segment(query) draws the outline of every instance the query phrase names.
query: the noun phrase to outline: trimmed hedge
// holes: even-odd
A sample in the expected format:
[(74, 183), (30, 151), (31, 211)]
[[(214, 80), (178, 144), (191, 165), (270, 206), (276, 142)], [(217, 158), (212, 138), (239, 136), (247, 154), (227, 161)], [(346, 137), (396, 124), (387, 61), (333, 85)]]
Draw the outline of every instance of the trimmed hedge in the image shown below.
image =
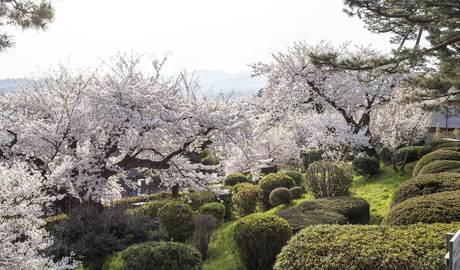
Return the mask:
[(290, 192), (289, 189), (282, 187), (281, 188), (277, 188), (272, 191), (269, 196), (270, 204), (275, 207), (275, 206), (282, 205), (280, 204), (288, 205), (291, 203), (292, 197)]
[(194, 229), (194, 222), (193, 224), (194, 213), (190, 206), (186, 203), (174, 201), (170, 201), (160, 208), (158, 214), (159, 219), (161, 226), (165, 229), (169, 236), (175, 241), (182, 242), (188, 239), (193, 235)]
[(430, 163), (421, 168), (417, 176), (419, 176), (427, 174), (432, 174), (444, 172), (460, 172), (460, 161), (448, 160), (438, 160)]
[(440, 160), (454, 160), (459, 161), (460, 159), (460, 152), (449, 150), (441, 149), (436, 151), (435, 151), (428, 154), (422, 157), (417, 163), (413, 170), (413, 177), (417, 176), (421, 169), (426, 165), (432, 162)]
[(223, 222), (225, 215), (225, 207), (223, 203), (214, 202), (212, 203), (208, 203), (201, 206), (198, 211), (201, 214), (214, 216), (218, 222)]
[(141, 206), (137, 208), (130, 208), (126, 210), (128, 214), (142, 214), (147, 216), (153, 219), (157, 219), (158, 217), (158, 213), (159, 209), (169, 202), (169, 200), (164, 200), (160, 201), (152, 201), (148, 202), (144, 205)]
[(408, 147), (403, 147), (397, 150), (395, 154), (395, 159), (398, 164), (403, 162), (406, 155), (407, 154), (406, 164), (407, 163), (408, 163), (416, 161), (421, 158), (425, 153), (426, 155), (425, 148), (426, 147), (420, 146), (406, 146)]
[(369, 205), (363, 198), (349, 197), (336, 197), (332, 198), (327, 198), (310, 201), (306, 201), (292, 208), (284, 210), (278, 212), (277, 215), (288, 221), (293, 230), (296, 231), (309, 226), (321, 224), (345, 224), (349, 223), (354, 224), (368, 224), (370, 217), (370, 212)]
[(229, 186), (233, 186), (240, 183), (245, 183), (250, 182), (250, 181), (246, 175), (241, 173), (234, 173), (227, 175), (224, 180), (224, 184)]
[(261, 196), (261, 191), (259, 186), (247, 183), (243, 183), (235, 185), (232, 189), (232, 194), (233, 206), (240, 216), (245, 216), (251, 214), (255, 212), (259, 201)]
[(291, 194), (292, 199), (298, 199), (302, 197), (302, 196), (305, 192), (303, 187), (299, 186), (295, 186), (289, 189), (289, 190)]
[(131, 246), (121, 252), (116, 254), (107, 260), (102, 269), (119, 270), (148, 270), (152, 269), (159, 270), (198, 270), (202, 263), (201, 254), (194, 248), (185, 244), (170, 242), (149, 242)]
[(460, 188), (460, 173), (448, 173), (429, 174), (410, 179), (401, 185), (398, 190), (394, 193), (392, 201), (392, 205), (395, 205), (401, 202), (410, 198), (442, 192), (448, 191), (459, 190)]
[[(188, 202), (193, 209), (196, 210), (203, 205), (207, 203), (215, 202), (219, 201), (217, 196), (218, 195), (210, 191), (194, 191), (196, 192), (191, 192), (187, 194), (188, 199), (189, 199)], [(184, 200), (187, 200), (185, 197)]]
[(325, 270), (336, 269), (359, 270), (365, 269), (380, 270), (444, 270), (445, 240), (445, 233), (454, 232), (458, 230), (460, 223), (453, 224), (437, 224), (427, 225), (421, 224), (397, 227), (350, 225), (323, 225), (306, 228), (292, 238), (277, 257), (274, 270)]
[(308, 189), (315, 198), (317, 198), (347, 196), (350, 194), (349, 190), (353, 181), (353, 172), (350, 166), (343, 162), (318, 161), (309, 166), (306, 172), (306, 185)]
[(169, 192), (160, 192), (162, 193), (155, 194), (136, 196), (126, 197), (116, 201), (112, 202), (111, 206), (113, 207), (120, 206), (126, 206), (130, 207), (134, 203), (145, 202), (161, 200), (167, 200), (172, 199), (172, 194)]
[(380, 163), (378, 159), (374, 157), (359, 157), (354, 159), (352, 163), (353, 169), (358, 175), (367, 175), (371, 176), (376, 174), (379, 172), (380, 168)]
[(293, 187), (294, 185), (292, 178), (285, 174), (279, 173), (273, 173), (265, 176), (259, 181), (259, 186), (261, 190), (261, 196), (262, 196), (261, 200), (263, 205), (265, 209), (269, 209), (271, 205), (270, 204), (269, 197), (271, 192), (276, 188), (283, 187), (288, 188), (288, 189)]
[(264, 214), (254, 214), (239, 220), (235, 227), (234, 235), (234, 239), (236, 243), (243, 262), (248, 270), (265, 270), (272, 269), (276, 256), (292, 235), (291, 229), (288, 223), (280, 217)]
[(447, 141), (445, 142), (440, 144), (432, 148), (432, 151), (435, 151), (441, 149), (452, 148), (456, 148), (460, 147), (460, 142)]
[(460, 190), (449, 191), (411, 198), (404, 201), (392, 207), (389, 213), (384, 220), (385, 224), (394, 225), (403, 225), (414, 224), (419, 222), (424, 223), (434, 223), (441, 222), (446, 223), (460, 221)]

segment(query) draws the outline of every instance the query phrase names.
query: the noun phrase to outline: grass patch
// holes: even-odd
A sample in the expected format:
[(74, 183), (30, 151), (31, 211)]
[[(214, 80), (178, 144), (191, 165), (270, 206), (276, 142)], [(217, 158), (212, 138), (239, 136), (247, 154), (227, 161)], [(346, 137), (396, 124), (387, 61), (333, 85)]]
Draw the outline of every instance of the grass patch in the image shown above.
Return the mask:
[(403, 171), (399, 172), (395, 172), (391, 166), (386, 166), (382, 165), (378, 175), (370, 177), (356, 176), (351, 189), (353, 195), (364, 199), (370, 203), (370, 213), (371, 215), (370, 224), (380, 224), (387, 213), (389, 212), (391, 203), (392, 195), (402, 183), (411, 177), (412, 171), (416, 163), (409, 163)]

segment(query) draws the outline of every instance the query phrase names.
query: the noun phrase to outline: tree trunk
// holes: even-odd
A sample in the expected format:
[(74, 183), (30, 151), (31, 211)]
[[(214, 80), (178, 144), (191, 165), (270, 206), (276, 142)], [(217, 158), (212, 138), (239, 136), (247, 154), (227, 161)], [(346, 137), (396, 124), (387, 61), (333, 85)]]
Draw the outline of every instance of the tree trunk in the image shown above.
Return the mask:
[(178, 199), (179, 197), (179, 184), (175, 184), (171, 189), (172, 196), (174, 199)]

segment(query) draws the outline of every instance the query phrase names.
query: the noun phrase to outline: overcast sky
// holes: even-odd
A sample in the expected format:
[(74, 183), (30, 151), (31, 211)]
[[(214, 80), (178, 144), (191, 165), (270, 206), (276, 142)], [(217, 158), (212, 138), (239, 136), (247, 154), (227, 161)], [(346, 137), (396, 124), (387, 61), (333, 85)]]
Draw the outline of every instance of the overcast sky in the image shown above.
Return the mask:
[(0, 78), (24, 77), (40, 69), (46, 70), (61, 63), (73, 67), (79, 68), (96, 66), (103, 59), (107, 59), (118, 52), (135, 52), (159, 55), (169, 52), (173, 53), (167, 66), (167, 72), (176, 72), (182, 69), (197, 70), (216, 70), (230, 72), (237, 72), (249, 70), (247, 65), (254, 62), (270, 60), (270, 52), (284, 49), (295, 41), (304, 40), (313, 44), (326, 39), (338, 44), (349, 41), (365, 45), (373, 44), (373, 46), (382, 50), (389, 50), (388, 38), (369, 33), (358, 19), (349, 17), (342, 12), (343, 0), (131, 0), (55, 0), (56, 19), (46, 32), (22, 31), (13, 32), (16, 46), (0, 54)]

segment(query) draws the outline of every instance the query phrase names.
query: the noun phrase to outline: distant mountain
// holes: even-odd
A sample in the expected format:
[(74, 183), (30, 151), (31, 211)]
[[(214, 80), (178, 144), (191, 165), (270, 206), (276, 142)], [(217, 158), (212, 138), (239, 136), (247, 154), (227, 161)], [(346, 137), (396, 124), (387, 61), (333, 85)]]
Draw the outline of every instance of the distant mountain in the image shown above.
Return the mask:
[[(258, 93), (258, 91), (264, 87), (266, 83), (266, 79), (262, 77), (251, 77), (250, 72), (229, 73), (218, 71), (197, 71), (194, 75), (198, 77), (202, 89), (205, 94), (215, 94), (222, 93), (227, 96), (232, 94), (232, 97), (236, 97), (254, 95)], [(0, 93), (11, 91), (17, 88), (17, 85), (24, 81), (24, 79), (7, 79), (3, 80), (0, 80)]]
[(258, 91), (264, 87), (266, 83), (266, 79), (262, 77), (251, 77), (250, 72), (230, 73), (223, 72), (219, 71), (198, 71), (194, 73), (198, 78), (201, 85), (202, 89), (205, 93), (209, 91), (216, 93), (221, 93), (228, 94), (233, 93), (233, 97), (243, 96), (254, 95), (258, 93)]

